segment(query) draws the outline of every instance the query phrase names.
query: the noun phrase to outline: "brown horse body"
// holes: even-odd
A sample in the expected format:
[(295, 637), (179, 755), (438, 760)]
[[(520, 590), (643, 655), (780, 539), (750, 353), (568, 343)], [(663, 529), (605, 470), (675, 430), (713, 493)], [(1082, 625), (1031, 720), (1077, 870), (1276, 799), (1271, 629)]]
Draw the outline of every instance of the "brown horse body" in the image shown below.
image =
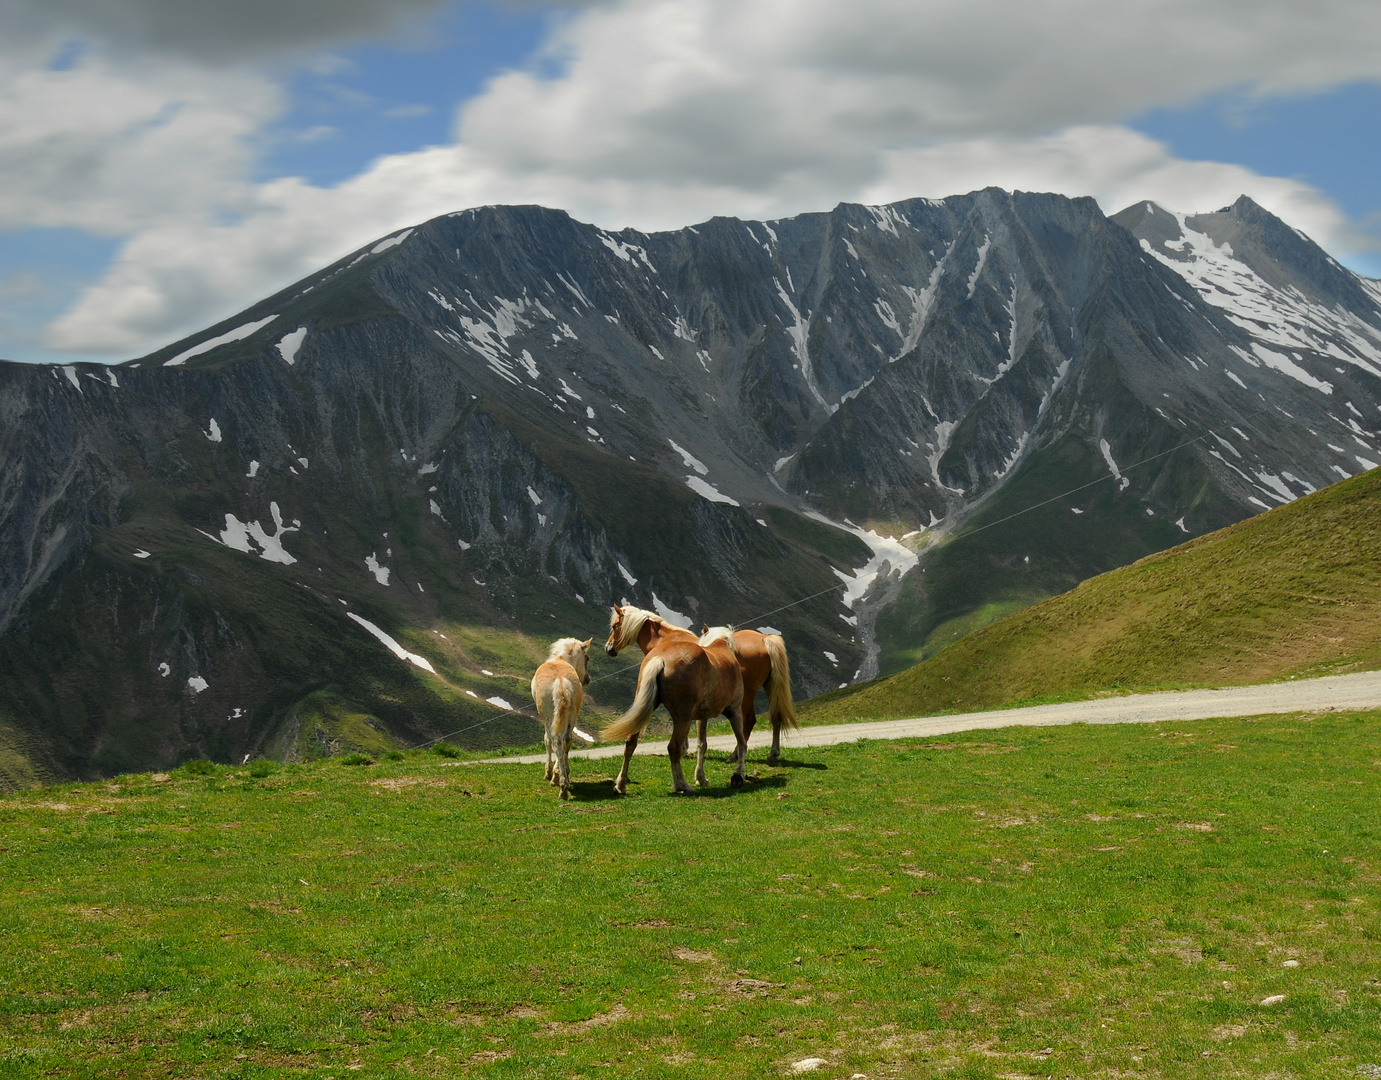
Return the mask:
[(746, 743), (756, 723), (755, 698), (760, 689), (767, 688), (769, 712), (773, 735), (766, 764), (776, 765), (780, 758), (780, 739), (783, 726), (799, 728), (799, 722), (795, 713), (790, 684), (789, 664), (783, 639), (777, 635), (766, 635), (754, 630), (738, 630), (733, 633), (734, 651), (738, 659), (744, 683), (744, 734)]
[(634, 701), (625, 715), (604, 729), (603, 736), (608, 741), (626, 740), (623, 765), (614, 787), (621, 794), (626, 793), (629, 765), (640, 736), (658, 705), (665, 706), (673, 722), (668, 749), (675, 791), (690, 794), (695, 790), (685, 781), (681, 763), (692, 724), (698, 727), (696, 783), (703, 787), (707, 782), (704, 770), (709, 718), (722, 714), (728, 718), (735, 735), (738, 766), (729, 783), (736, 787), (743, 785), (747, 746), (742, 714), (744, 688), (739, 663), (732, 649), (720, 642), (703, 648), (692, 633), (678, 629), (654, 616), (642, 620), (638, 627), (623, 622), (623, 612), (651, 613), (616, 607), (607, 652), (615, 656), (634, 636), (645, 655), (641, 665)]
[[(766, 764), (776, 765), (780, 758), (780, 738), (783, 727), (799, 728), (791, 691), (789, 663), (784, 641), (779, 635), (766, 635), (754, 630), (733, 631), (733, 649), (740, 667), (743, 683), (744, 738), (746, 743), (756, 724), (755, 702), (757, 693), (765, 687), (768, 695), (768, 712), (774, 736)], [(693, 632), (674, 626), (653, 613), (629, 606), (614, 606), (606, 652), (612, 656), (634, 640), (646, 655), (654, 642), (669, 640), (698, 641)]]

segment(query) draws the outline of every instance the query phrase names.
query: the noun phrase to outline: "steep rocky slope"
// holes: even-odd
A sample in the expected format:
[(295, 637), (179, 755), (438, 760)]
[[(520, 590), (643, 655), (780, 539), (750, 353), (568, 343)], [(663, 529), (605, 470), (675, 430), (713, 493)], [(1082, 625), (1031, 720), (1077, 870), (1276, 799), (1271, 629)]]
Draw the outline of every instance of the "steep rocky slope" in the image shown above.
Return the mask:
[[(416, 740), (471, 726), (462, 740), (531, 741), (532, 723), (484, 699), (517, 704), (535, 644), (563, 633), (600, 634), (608, 601), (625, 598), (693, 620), (771, 625), (788, 633), (801, 695), (902, 666), (956, 630), (1371, 466), (1381, 394), (1381, 311), (1377, 290), (1246, 199), (1219, 213), (1186, 219), (1143, 203), (1109, 220), (1091, 200), (988, 190), (950, 199), (855, 207), (766, 223), (720, 219), (667, 234), (611, 233), (537, 207), (468, 209), (390, 236), (209, 330), (125, 366), (0, 367), (0, 752), (14, 776), (104, 773), (202, 755), (293, 752), (309, 729), (329, 748), (348, 718), (385, 739)], [(611, 705), (626, 691), (627, 675), (605, 683)]]

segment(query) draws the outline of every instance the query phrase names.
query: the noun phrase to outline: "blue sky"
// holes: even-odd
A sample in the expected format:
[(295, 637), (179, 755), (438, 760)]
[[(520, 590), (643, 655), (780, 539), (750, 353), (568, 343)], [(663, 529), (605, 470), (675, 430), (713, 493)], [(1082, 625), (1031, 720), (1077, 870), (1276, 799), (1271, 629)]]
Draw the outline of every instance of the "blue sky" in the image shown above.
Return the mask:
[[(1169, 144), (1179, 157), (1237, 163), (1264, 174), (1301, 179), (1325, 193), (1366, 232), (1381, 239), (1381, 100), (1381, 84), (1359, 82), (1329, 91), (1258, 100), (1243, 94), (1216, 95), (1187, 108), (1155, 110), (1131, 120), (1131, 126)], [(1372, 277), (1381, 277), (1381, 256), (1373, 252), (1357, 252), (1343, 260), (1354, 270)]]
[(488, 78), (506, 69), (523, 66), (537, 52), (553, 13), (540, 8), (502, 9), (486, 5), (461, 5), (444, 11), (398, 43), (370, 43), (335, 51), (320, 66), (323, 70), (294, 70), (289, 81), (290, 108), (264, 135), (264, 155), (256, 170), (261, 178), (299, 175), (326, 187), (359, 173), (374, 158), (447, 142), (453, 133), (456, 104), (478, 94)]
[(918, 0), (911, 6), (870, 0), (607, 0), (601, 4), (424, 0), (245, 0), (237, 20), (214, 0), (185, 0), (175, 21), (162, 0), (17, 0), (0, 18), (0, 358), (28, 361), (125, 360), (220, 319), (380, 234), (435, 214), (485, 202), (545, 202), (610, 227), (669, 228), (721, 213), (769, 217), (856, 201), (951, 194), (987, 184), (1095, 195), (1109, 213), (1145, 197), (1184, 211), (1215, 209), (1244, 191), (1310, 234), (1353, 270), (1381, 277), (1381, 190), (1376, 132), (1381, 115), (1381, 13), (1359, 0), (1276, 1), (1272, 21), (1244, 21), (1232, 0), (1126, 0), (1114, 19), (1100, 0)]

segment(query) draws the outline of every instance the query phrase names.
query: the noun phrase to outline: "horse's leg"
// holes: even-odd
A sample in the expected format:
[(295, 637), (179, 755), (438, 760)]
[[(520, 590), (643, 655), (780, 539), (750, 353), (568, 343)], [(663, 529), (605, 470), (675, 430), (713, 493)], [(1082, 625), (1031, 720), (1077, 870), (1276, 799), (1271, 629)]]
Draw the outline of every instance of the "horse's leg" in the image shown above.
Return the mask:
[(551, 724), (544, 716), (544, 745), (546, 753), (546, 763), (544, 779), (551, 783), (556, 783), (554, 772)]
[(628, 779), (629, 765), (640, 736), (636, 733), (626, 741), (622, 768), (614, 784), (614, 790), (621, 795), (626, 794)]
[(685, 779), (682, 767), (683, 749), (687, 746), (691, 715), (679, 716), (673, 715), (673, 730), (668, 746), (674, 789), (677, 793), (694, 794), (695, 790), (689, 785)]
[(753, 731), (756, 721), (755, 703), (756, 691), (751, 697), (747, 692), (746, 686), (742, 704), (744, 740), (745, 746)]
[(744, 725), (741, 706), (732, 705), (724, 712), (730, 721), (737, 743), (736, 751), (738, 762), (737, 769), (730, 779), (730, 786), (735, 788), (743, 786), (745, 779), (747, 740), (744, 731)]
[(768, 696), (772, 727), (772, 743), (766, 762), (770, 766), (776, 766), (780, 760), (781, 721), (779, 716), (771, 712), (771, 697), (774, 675), (770, 675), (763, 688)]
[(695, 779), (698, 787), (705, 787), (708, 783), (704, 768), (707, 752), (707, 730), (709, 718), (703, 715), (698, 722), (698, 741)]
[(573, 735), (573, 725), (568, 725), (560, 741), (558, 758), (559, 772), (560, 797), (563, 801), (570, 799), (569, 753)]

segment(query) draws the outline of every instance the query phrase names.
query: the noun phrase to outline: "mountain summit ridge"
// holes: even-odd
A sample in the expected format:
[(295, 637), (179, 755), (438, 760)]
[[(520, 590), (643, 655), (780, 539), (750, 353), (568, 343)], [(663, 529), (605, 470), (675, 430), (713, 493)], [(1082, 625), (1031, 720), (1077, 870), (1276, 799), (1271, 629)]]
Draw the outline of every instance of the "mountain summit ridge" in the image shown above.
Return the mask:
[[(56, 776), (165, 762), (192, 751), (228, 757), (271, 747), (326, 687), (392, 734), (434, 735), (494, 694), (433, 688), (343, 616), (348, 606), (459, 679), (476, 673), (423, 647), (459, 621), (527, 635), (594, 627), (603, 603), (623, 597), (694, 620), (739, 621), (792, 604), (772, 621), (789, 634), (799, 693), (814, 692), (902, 666), (958, 621), (1061, 591), (1086, 577), (1301, 495), (1381, 460), (1381, 291), (1245, 198), (1215, 215), (1177, 215), (1140, 202), (1109, 219), (1093, 200), (987, 189), (947, 199), (856, 205), (764, 223), (722, 218), (666, 233), (611, 232), (539, 206), (466, 209), (387, 236), (213, 327), (118, 367), (1, 365), (0, 498), (0, 733)], [(305, 646), (294, 660), (271, 616), (235, 589), (281, 600)], [(127, 656), (96, 658), (85, 636), (127, 633)], [(58, 670), (87, 672), (76, 691), (57, 686)], [(100, 686), (120, 685), (118, 709), (101, 704)]]

